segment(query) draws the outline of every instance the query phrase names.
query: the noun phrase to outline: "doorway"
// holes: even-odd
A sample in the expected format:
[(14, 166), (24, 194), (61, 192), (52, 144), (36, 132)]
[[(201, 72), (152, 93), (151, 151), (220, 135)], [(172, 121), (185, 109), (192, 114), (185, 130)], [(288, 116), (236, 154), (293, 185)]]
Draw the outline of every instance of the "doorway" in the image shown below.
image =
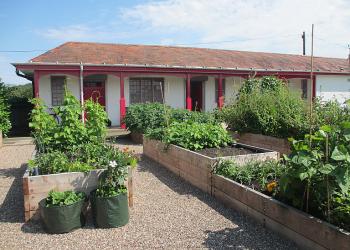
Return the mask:
[(202, 111), (203, 107), (203, 82), (201, 81), (191, 81), (191, 90), (190, 90), (192, 102), (192, 111)]
[(84, 100), (88, 100), (91, 98), (94, 102), (98, 102), (101, 106), (105, 107), (106, 104), (105, 99), (105, 82), (103, 81), (86, 81), (84, 80), (83, 88), (83, 92)]

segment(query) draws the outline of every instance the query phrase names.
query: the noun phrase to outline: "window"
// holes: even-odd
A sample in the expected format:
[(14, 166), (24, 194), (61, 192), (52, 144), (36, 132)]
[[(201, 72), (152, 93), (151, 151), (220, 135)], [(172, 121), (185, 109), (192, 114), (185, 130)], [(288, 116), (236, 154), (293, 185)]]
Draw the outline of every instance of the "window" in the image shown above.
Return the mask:
[(129, 83), (130, 100), (130, 104), (136, 103), (155, 102), (163, 102), (162, 93), (163, 90), (164, 92), (164, 79), (160, 78), (130, 78)]
[[(218, 79), (215, 79), (215, 99), (217, 103), (218, 101)], [(222, 79), (222, 94), (225, 98), (225, 79)]]
[(58, 106), (63, 104), (64, 94), (64, 90), (65, 76), (51, 76), (51, 84), (52, 102), (52, 106)]
[(301, 82), (302, 94), (302, 98), (307, 99), (307, 91), (308, 93), (307, 84), (307, 79), (302, 79)]

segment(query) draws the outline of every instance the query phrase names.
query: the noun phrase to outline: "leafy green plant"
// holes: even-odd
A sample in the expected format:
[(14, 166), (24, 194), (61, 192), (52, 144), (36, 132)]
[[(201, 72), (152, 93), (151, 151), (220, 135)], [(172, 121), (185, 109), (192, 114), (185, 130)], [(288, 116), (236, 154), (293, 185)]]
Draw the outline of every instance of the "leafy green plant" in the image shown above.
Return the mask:
[(90, 99), (85, 102), (86, 121), (85, 126), (87, 131), (87, 135), (90, 141), (95, 141), (98, 143), (100, 143), (104, 141), (106, 134), (106, 126), (108, 119), (107, 114), (102, 106), (98, 103)]
[(58, 151), (54, 151), (46, 153), (38, 154), (37, 155), (34, 160), (29, 161), (29, 165), (31, 168), (38, 167), (39, 171), (39, 173), (44, 175), (47, 174), (54, 174), (58, 173), (67, 172), (67, 166), (69, 162), (68, 158), (65, 153)]
[(129, 106), (127, 110), (126, 115), (124, 119), (126, 126), (129, 130), (141, 133), (145, 133), (147, 129), (152, 129), (162, 127), (166, 125), (165, 114), (166, 110), (171, 109), (163, 104), (159, 103), (141, 103), (139, 104), (134, 104)]
[(299, 137), (308, 131), (307, 114), (307, 106), (304, 100), (296, 93), (291, 92), (285, 84), (280, 80), (274, 77), (264, 77), (260, 79), (248, 79), (243, 85), (236, 100), (226, 105), (220, 113), (221, 118), (228, 124), (230, 128), (239, 132), (246, 132), (255, 133), (284, 138), (291, 136)]
[(285, 173), (281, 179), (281, 196), (287, 201), (300, 208), (317, 216), (325, 218), (329, 221), (332, 221), (331, 215), (332, 201), (335, 194), (339, 194), (342, 196), (347, 196), (350, 190), (350, 149), (349, 145), (350, 137), (350, 122), (344, 122), (336, 126), (322, 126), (320, 130), (315, 133), (310, 135), (306, 135), (304, 140), (292, 140), (292, 152), (289, 157), (285, 156), (287, 168)]
[(217, 124), (204, 123), (192, 122), (174, 122), (165, 130), (163, 140), (167, 144), (172, 144), (176, 145), (192, 150), (199, 150), (205, 148), (215, 148), (224, 147), (228, 145), (233, 142), (231, 137), (223, 127)]
[(58, 125), (55, 121), (53, 117), (47, 111), (48, 109), (41, 99), (36, 98), (31, 100), (31, 103), (35, 106), (31, 113), (29, 127), (33, 129), (32, 134), (37, 151), (41, 153), (51, 149), (55, 148), (55, 138), (54, 136), (58, 129)]
[(221, 175), (240, 183), (249, 187), (265, 193), (273, 194), (277, 193), (278, 187), (278, 181), (282, 174), (284, 170), (284, 165), (278, 162), (273, 160), (262, 162), (250, 162), (242, 166), (237, 165), (234, 161), (230, 160), (223, 160), (225, 161), (220, 161), (214, 169), (214, 173)]
[(115, 196), (119, 194), (126, 193), (127, 191), (125, 184), (124, 184), (127, 177), (128, 170), (126, 165), (120, 165), (115, 161), (111, 161), (108, 166), (107, 170), (100, 176), (98, 187), (96, 191), (96, 196), (99, 197), (110, 197)]
[(75, 203), (79, 201), (87, 199), (85, 193), (81, 192), (68, 191), (62, 192), (55, 191), (51, 190), (49, 193), (47, 198), (46, 199), (46, 207), (65, 206), (67, 206)]
[(57, 129), (54, 133), (53, 136), (55, 140), (55, 148), (62, 150), (68, 150), (74, 145), (78, 145), (83, 143), (89, 141), (87, 129), (81, 119), (81, 115), (83, 111), (81, 105), (77, 99), (67, 90), (65, 90), (65, 95), (63, 105), (58, 107), (54, 107), (54, 111), (60, 119), (60, 123), (58, 124)]
[(5, 87), (0, 77), (0, 131), (6, 136), (10, 129), (11, 129), (10, 114), (10, 107), (8, 103), (7, 95), (5, 89)]

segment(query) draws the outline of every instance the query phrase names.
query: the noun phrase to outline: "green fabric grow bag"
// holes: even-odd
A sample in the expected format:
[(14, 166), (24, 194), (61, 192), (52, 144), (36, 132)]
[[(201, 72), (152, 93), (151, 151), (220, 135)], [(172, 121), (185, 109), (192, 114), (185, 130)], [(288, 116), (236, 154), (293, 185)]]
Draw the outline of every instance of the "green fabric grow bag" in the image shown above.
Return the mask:
[(119, 227), (123, 226), (127, 224), (129, 220), (128, 201), (127, 193), (118, 195), (113, 197), (104, 198), (96, 197), (95, 191), (91, 193), (91, 205), (94, 223), (95, 227), (102, 228), (108, 228)]
[(52, 234), (66, 233), (78, 228), (80, 228), (85, 225), (85, 215), (84, 211), (86, 207), (86, 201), (82, 200), (70, 205), (64, 206), (60, 206), (46, 207), (46, 199), (44, 199), (39, 202), (41, 220), (45, 231)]

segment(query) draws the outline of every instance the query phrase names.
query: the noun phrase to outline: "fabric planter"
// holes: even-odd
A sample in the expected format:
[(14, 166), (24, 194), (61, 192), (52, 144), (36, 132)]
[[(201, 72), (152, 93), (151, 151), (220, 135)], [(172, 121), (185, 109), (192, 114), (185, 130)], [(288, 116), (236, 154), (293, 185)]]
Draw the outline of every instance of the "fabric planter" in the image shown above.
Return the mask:
[(90, 197), (91, 203), (92, 214), (95, 227), (102, 228), (111, 228), (124, 226), (128, 223), (129, 219), (128, 202), (128, 198), (127, 193), (123, 194), (120, 194), (116, 196), (104, 198), (100, 197), (96, 197), (95, 191), (92, 192)]
[(46, 207), (46, 199), (44, 199), (39, 202), (41, 220), (45, 231), (48, 233), (55, 234), (66, 233), (78, 228), (80, 228), (85, 225), (85, 213), (86, 205), (86, 201), (82, 200), (70, 205), (64, 206), (60, 206)]

